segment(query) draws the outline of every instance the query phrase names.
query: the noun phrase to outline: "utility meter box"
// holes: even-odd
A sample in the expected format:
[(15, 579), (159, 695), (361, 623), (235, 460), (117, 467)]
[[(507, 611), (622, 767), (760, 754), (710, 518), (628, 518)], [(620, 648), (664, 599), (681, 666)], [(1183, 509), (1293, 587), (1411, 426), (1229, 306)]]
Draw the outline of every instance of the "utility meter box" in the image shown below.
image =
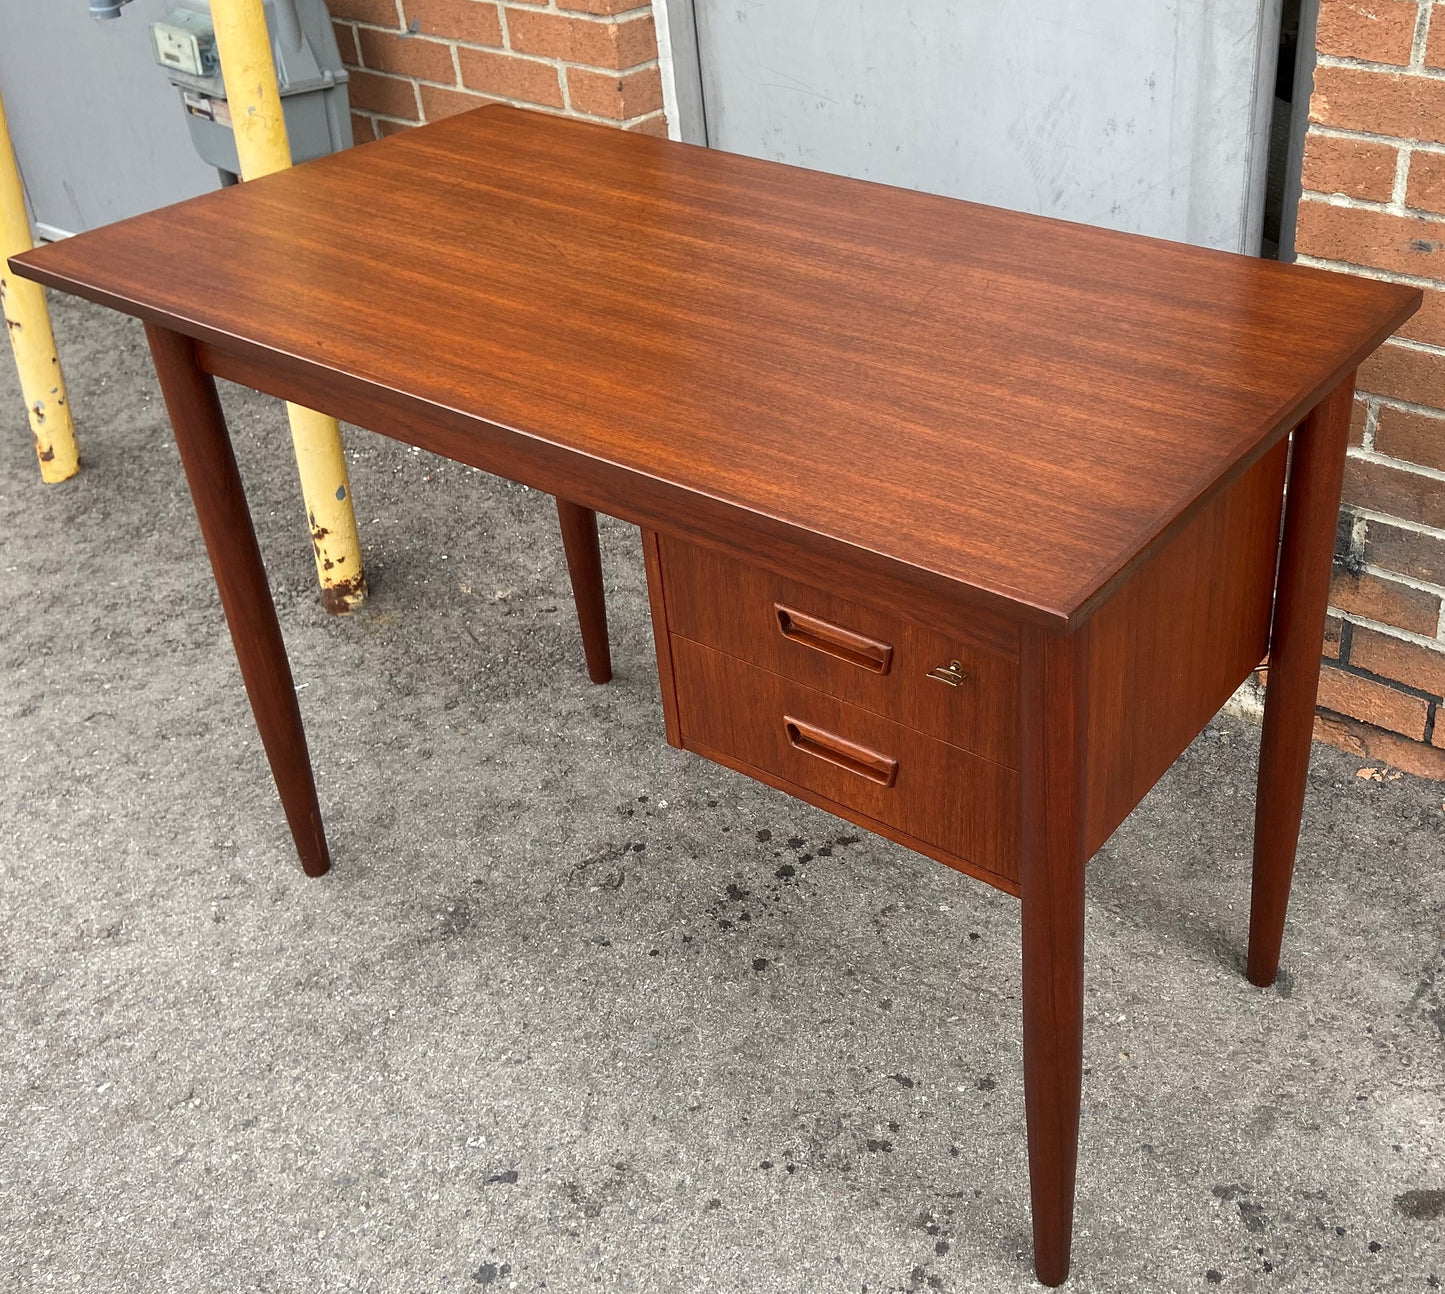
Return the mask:
[[(353, 143), (347, 88), (348, 73), (343, 66), (325, 0), (263, 0), (293, 163), (299, 163), (349, 147)], [(227, 176), (239, 176), (240, 168), (231, 122), (231, 112), (217, 54), (208, 0), (177, 0), (176, 6), (151, 28), (155, 59), (180, 92), (194, 145), (201, 158)]]
[(151, 31), (156, 60), (164, 67), (196, 77), (213, 77), (220, 71), (210, 15), (195, 11), (178, 9), (171, 12), (166, 19), (152, 24)]

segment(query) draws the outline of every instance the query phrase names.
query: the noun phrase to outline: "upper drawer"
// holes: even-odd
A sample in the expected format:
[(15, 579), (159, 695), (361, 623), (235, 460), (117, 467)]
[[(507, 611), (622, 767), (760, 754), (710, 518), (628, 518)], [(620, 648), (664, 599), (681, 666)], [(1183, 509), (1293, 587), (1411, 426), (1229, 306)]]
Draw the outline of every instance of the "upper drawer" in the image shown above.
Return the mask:
[(773, 671), (929, 735), (1013, 767), (1018, 765), (1018, 671), (1014, 661), (908, 619), (831, 594), (708, 550), (664, 536), (660, 546), (667, 619), (672, 632)]

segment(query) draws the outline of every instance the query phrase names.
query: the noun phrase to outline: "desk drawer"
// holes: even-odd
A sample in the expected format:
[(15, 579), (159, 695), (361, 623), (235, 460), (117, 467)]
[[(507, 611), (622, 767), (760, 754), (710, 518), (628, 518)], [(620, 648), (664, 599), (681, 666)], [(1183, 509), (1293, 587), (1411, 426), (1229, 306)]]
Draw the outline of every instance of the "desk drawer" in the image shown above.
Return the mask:
[(830, 809), (876, 830), (881, 826), (913, 848), (968, 864), (963, 870), (990, 873), (1017, 886), (1018, 774), (1013, 770), (934, 739), (882, 717), (675, 635), (671, 647), (683, 746), (742, 766), (787, 789), (802, 788)]
[(664, 538), (660, 550), (669, 629), (676, 634), (777, 673), (943, 741), (1016, 768), (1018, 745), (1018, 677), (1016, 661), (956, 637), (678, 540)]

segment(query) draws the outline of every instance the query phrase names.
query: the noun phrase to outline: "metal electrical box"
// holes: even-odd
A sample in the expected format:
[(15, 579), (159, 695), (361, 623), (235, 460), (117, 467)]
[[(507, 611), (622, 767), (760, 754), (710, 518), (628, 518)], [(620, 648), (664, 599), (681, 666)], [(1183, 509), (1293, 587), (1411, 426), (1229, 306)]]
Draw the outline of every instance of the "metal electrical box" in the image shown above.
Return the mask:
[(212, 77), (220, 70), (212, 24), (208, 14), (189, 10), (173, 10), (166, 18), (150, 25), (155, 57), (162, 66), (198, 77)]
[[(263, 0), (293, 163), (299, 163), (349, 147), (353, 141), (346, 83), (348, 79), (324, 0)], [(150, 25), (154, 57), (180, 92), (194, 146), (202, 158), (227, 176), (239, 176), (239, 162), (231, 125), (231, 113), (217, 56), (208, 0), (181, 0), (164, 18)]]

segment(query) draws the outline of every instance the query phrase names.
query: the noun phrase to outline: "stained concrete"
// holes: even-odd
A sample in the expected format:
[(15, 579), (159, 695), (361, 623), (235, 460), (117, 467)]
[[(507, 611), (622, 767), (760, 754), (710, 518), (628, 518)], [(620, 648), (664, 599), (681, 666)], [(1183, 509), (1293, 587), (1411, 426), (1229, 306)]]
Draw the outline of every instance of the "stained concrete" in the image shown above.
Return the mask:
[[(333, 620), (320, 611), (283, 418), (274, 401), (228, 389), (226, 399), (295, 669), (337, 866), (320, 882), (300, 876), (253, 729), (138, 326), (60, 298), (55, 315), (83, 443), (83, 475), (57, 488), (39, 484), (8, 363), (0, 380), (0, 1150), (0, 1290), (525, 1291), (1006, 1291), (1032, 1288), (1020, 1057), (1017, 908), (1011, 898), (664, 744), (637, 532), (618, 522), (603, 528), (617, 680), (587, 684), (549, 499), (358, 431), (347, 438), (373, 593), (364, 613)], [(1317, 748), (1281, 983), (1262, 993), (1242, 979), (1256, 729), (1221, 717), (1092, 862), (1088, 883), (1088, 1017), (1074, 1290), (1426, 1290), (1445, 1280), (1445, 787), (1413, 779), (1363, 780), (1350, 756)]]

